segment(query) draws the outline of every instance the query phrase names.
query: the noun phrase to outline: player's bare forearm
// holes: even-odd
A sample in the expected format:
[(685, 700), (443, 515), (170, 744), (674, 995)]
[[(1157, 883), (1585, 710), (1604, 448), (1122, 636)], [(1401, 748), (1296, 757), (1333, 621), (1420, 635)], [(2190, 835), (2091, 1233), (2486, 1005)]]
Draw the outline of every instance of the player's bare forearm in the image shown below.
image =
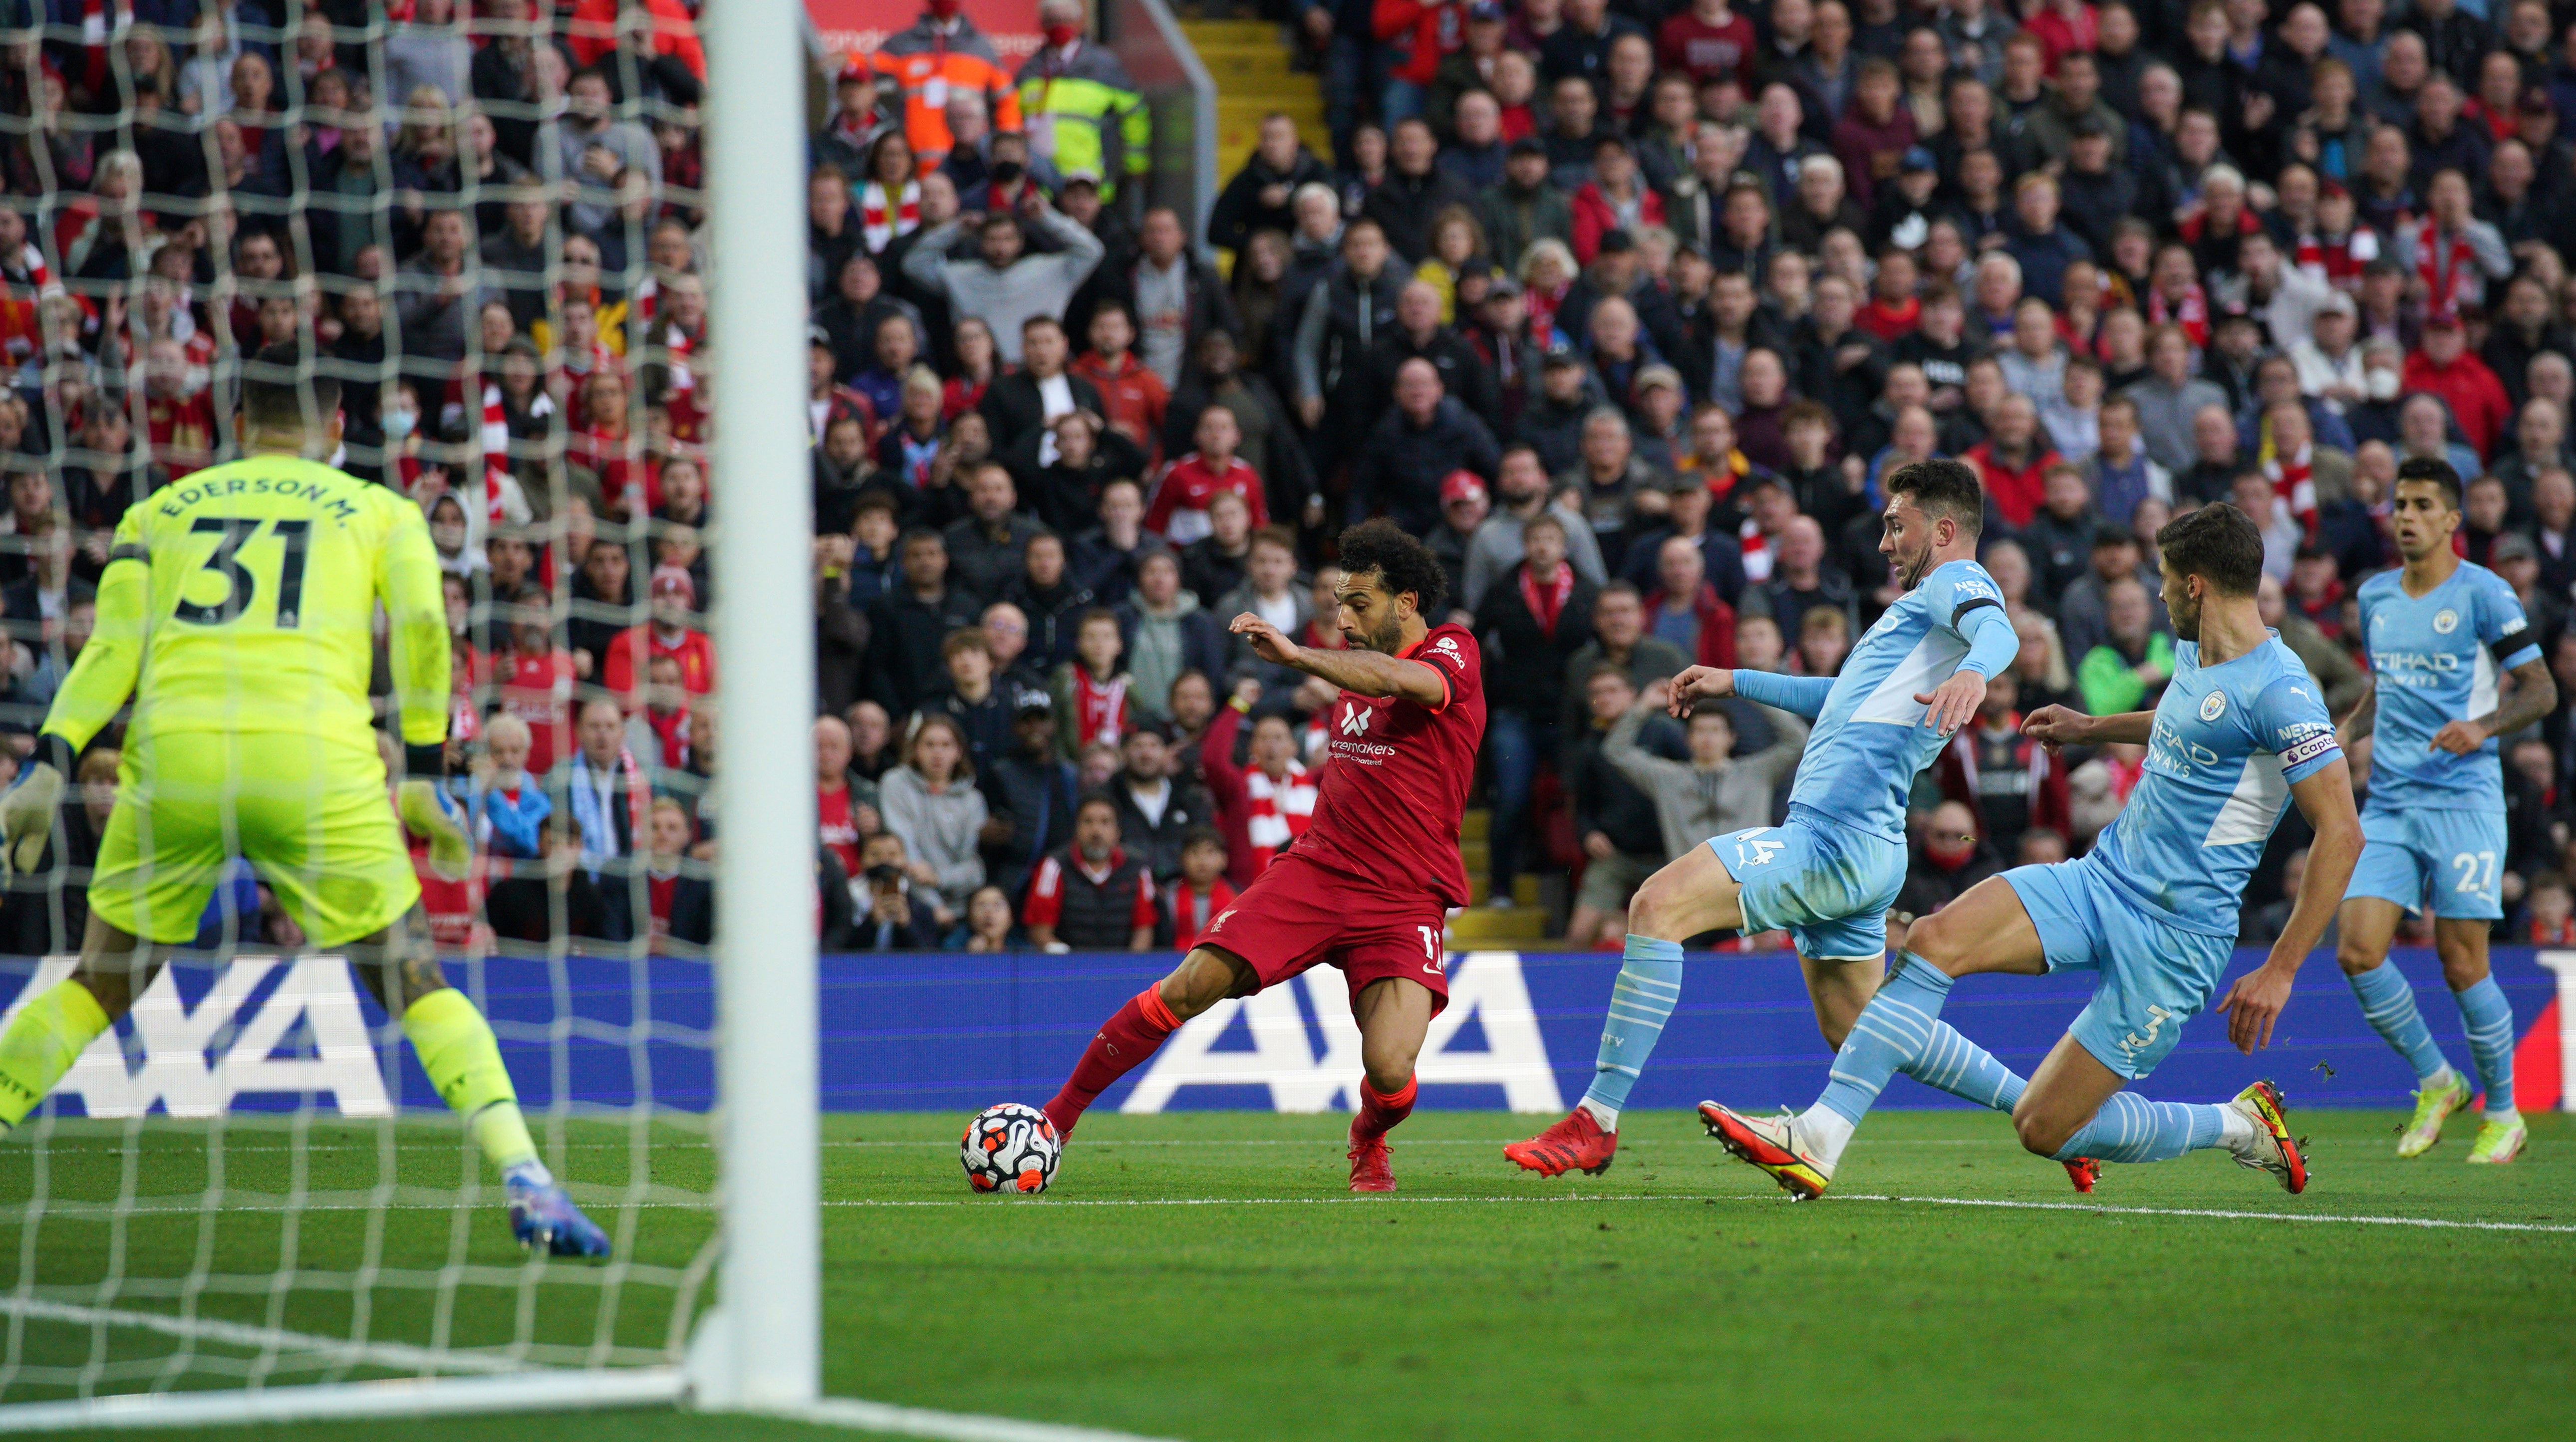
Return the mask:
[(2558, 699), (2556, 686), (2545, 661), (2534, 659), (2514, 668), (2510, 673), (2516, 683), (2514, 689), (2494, 713), (2475, 722), (2490, 738), (2512, 735), (2538, 722), (2554, 710)]
[(2307, 867), (2291, 913), (2265, 964), (2282, 966), (2292, 972), (2318, 944), (2341, 902), (2364, 844), (2354, 805), (2348, 764), (2340, 756), (2292, 787), (2292, 795), (2314, 832)]
[(2361, 740), (2372, 735), (2375, 730), (2376, 694), (2375, 685), (2366, 691), (2361, 698), (2338, 726), (2338, 743), (2342, 749), (2349, 751)]
[(2144, 745), (2152, 738), (2154, 712), (2142, 711), (2090, 717), (2065, 706), (2050, 705), (2032, 713), (2023, 722), (2022, 733), (2053, 748), (2068, 745), (2094, 745), (2120, 743)]

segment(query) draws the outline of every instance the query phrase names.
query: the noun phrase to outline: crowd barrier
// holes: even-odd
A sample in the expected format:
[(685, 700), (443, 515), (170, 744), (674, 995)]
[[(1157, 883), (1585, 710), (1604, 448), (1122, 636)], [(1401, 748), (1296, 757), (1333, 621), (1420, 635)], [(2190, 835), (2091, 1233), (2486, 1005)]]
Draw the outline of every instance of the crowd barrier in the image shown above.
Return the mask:
[[(314, 1105), (356, 1116), (439, 1103), (399, 1036), (337, 957), (247, 957), (224, 964), (182, 958), (163, 972), (126, 1021), (86, 1052), (53, 1101), (65, 1116), (202, 1115)], [(1170, 965), (1168, 955), (1021, 952), (830, 955), (820, 959), (821, 1101), (826, 1111), (971, 1111), (1001, 1100), (1040, 1102), (1053, 1093), (1103, 1018)], [(707, 1109), (713, 1097), (711, 968), (703, 960), (487, 957), (451, 969), (492, 1018), (528, 1107)], [(1433, 1025), (1418, 1066), (1424, 1107), (1559, 1112), (1585, 1089), (1617, 956), (1476, 950), (1448, 958), (1453, 1001)], [(1227, 1002), (1193, 1022), (1101, 1103), (1130, 1112), (1215, 1108), (1310, 1111), (1350, 1108), (1359, 1079), (1359, 1042), (1340, 972), (1324, 967), (1253, 998)], [(1827, 1062), (1793, 958), (1783, 953), (1694, 953), (1687, 964), (1682, 998), (1629, 1104), (1678, 1109), (1709, 1096), (1750, 1108), (1806, 1103), (1825, 1083)], [(2174, 1100), (2228, 1095), (2256, 1076), (2276, 1078), (2300, 1106), (2404, 1106), (2414, 1079), (2364, 1021), (2329, 952), (2308, 961), (2269, 1052), (2247, 1059), (2228, 1046), (2222, 1018), (2199, 1016), (2144, 1090)], [(2493, 967), (2517, 1014), (2517, 1098), (2525, 1109), (2555, 1109), (2576, 1095), (2567, 1030), (2576, 1023), (2576, 951), (2497, 948)], [(2026, 1075), (2084, 1004), (2087, 977), (1969, 977), (1953, 991), (1944, 1017)], [(2423, 1014), (2457, 1065), (2470, 1059), (2431, 951), (2401, 950), (2394, 959), (2416, 987)], [(70, 958), (0, 959), (0, 992), (11, 999), (70, 972)], [(1955, 1100), (1900, 1077), (1886, 1096), (1893, 1107), (1958, 1106)], [(2260, 963), (2261, 952), (2244, 951), (2230, 976)]]

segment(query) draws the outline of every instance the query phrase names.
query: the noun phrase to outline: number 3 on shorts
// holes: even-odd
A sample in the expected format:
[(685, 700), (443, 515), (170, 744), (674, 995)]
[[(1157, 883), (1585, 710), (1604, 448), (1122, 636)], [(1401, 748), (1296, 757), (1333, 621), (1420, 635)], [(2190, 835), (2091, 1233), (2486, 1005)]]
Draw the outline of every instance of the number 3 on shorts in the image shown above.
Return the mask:
[(2498, 872), (2497, 853), (2489, 850), (2474, 852), (2462, 852), (2455, 855), (2450, 862), (2458, 873), (2454, 886), (2455, 892), (2471, 895), (2485, 895), (2496, 890)]

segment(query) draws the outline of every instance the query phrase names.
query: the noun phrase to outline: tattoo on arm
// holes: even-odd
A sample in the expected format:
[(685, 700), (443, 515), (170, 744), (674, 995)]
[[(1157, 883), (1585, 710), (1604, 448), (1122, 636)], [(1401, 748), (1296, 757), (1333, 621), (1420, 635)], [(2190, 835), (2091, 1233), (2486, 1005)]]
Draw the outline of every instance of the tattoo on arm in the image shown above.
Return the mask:
[(2555, 708), (2557, 697), (2555, 683), (2544, 660), (2536, 658), (2516, 667), (2510, 672), (2516, 683), (2514, 690), (2492, 715), (2480, 720), (2492, 736), (2509, 736), (2539, 721)]

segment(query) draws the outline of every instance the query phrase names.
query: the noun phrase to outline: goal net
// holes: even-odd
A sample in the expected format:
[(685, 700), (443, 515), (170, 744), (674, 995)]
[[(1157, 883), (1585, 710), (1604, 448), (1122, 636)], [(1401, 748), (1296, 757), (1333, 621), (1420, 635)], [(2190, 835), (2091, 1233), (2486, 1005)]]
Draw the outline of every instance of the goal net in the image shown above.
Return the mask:
[[(778, 812), (786, 842), (728, 832), (717, 860), (720, 736), (750, 749), (722, 814), (769, 817), (759, 777), (781, 772), (809, 799), (806, 681), (760, 673), (811, 645), (776, 623), (778, 587), (737, 558), (789, 546), (788, 598), (803, 573), (804, 440), (791, 398), (758, 446), (715, 447), (714, 359), (744, 327), (710, 304), (719, 201), (799, 242), (800, 168), (791, 158), (707, 189), (708, 46), (680, 6), (421, 0), (382, 5), (115, 3), (40, 7), (0, 36), (0, 335), (12, 384), (0, 401), (10, 662), (0, 715), (19, 769), (93, 633), (119, 521), (132, 508), (186, 502), (192, 476), (241, 456), (244, 388), (293, 381), (309, 412), (338, 385), (336, 466), (421, 508), (439, 561), (452, 677), (445, 807), (471, 830), (471, 869), (452, 880), (410, 832), (434, 963), (415, 976), (315, 942), (339, 879), (320, 789), (245, 763), (213, 802), (231, 839), (274, 828), (278, 799), (309, 798), (314, 849), (291, 879), (235, 864), (218, 878), (194, 940), (125, 979), (132, 1001), (0, 1144), (0, 1426), (99, 1418), (103, 1403), (217, 1417), (658, 1400), (731, 1387), (722, 1359), (681, 1368), (717, 1297), (727, 1203), (715, 1102), (747, 1095), (720, 1077), (717, 870), (792, 867), (723, 897), (723, 930), (793, 982), (805, 907), (742, 921), (811, 885), (810, 826)], [(78, 970), (92, 887), (116, 868), (111, 808), (154, 786), (120, 714), (80, 750), (41, 862), (14, 874), (0, 908), (0, 991), (12, 1026)], [(455, 1085), (405, 1001), (444, 979), (488, 1025), (538, 1164), (503, 1176), (487, 1077)], [(248, 520), (181, 600), (232, 585), (242, 626), (294, 627), (302, 534)], [(747, 240), (737, 296), (792, 365), (741, 345), (744, 387), (801, 396), (802, 276)], [(552, 1255), (513, 1236), (516, 1187), (541, 1175), (605, 1233), (605, 1258)], [(376, 611), (373, 694), (380, 753), (403, 774), (401, 624)], [(245, 638), (228, 694), (246, 719), (304, 683)], [(731, 4), (737, 30), (773, 76), (796, 76), (793, 22)], [(785, 638), (725, 658), (743, 700), (720, 710), (715, 658), (744, 627), (725, 607), (765, 610)], [(797, 96), (742, 108), (736, 141), (800, 135)], [(758, 1182), (773, 1217), (809, 1213), (811, 1165)], [(811, 1062), (790, 1004), (774, 1051), (811, 1112)], [(151, 887), (156, 853), (146, 825), (121, 896)], [(795, 1147), (796, 1119), (773, 1104), (748, 1130)], [(717, 492), (737, 538), (708, 525)]]

